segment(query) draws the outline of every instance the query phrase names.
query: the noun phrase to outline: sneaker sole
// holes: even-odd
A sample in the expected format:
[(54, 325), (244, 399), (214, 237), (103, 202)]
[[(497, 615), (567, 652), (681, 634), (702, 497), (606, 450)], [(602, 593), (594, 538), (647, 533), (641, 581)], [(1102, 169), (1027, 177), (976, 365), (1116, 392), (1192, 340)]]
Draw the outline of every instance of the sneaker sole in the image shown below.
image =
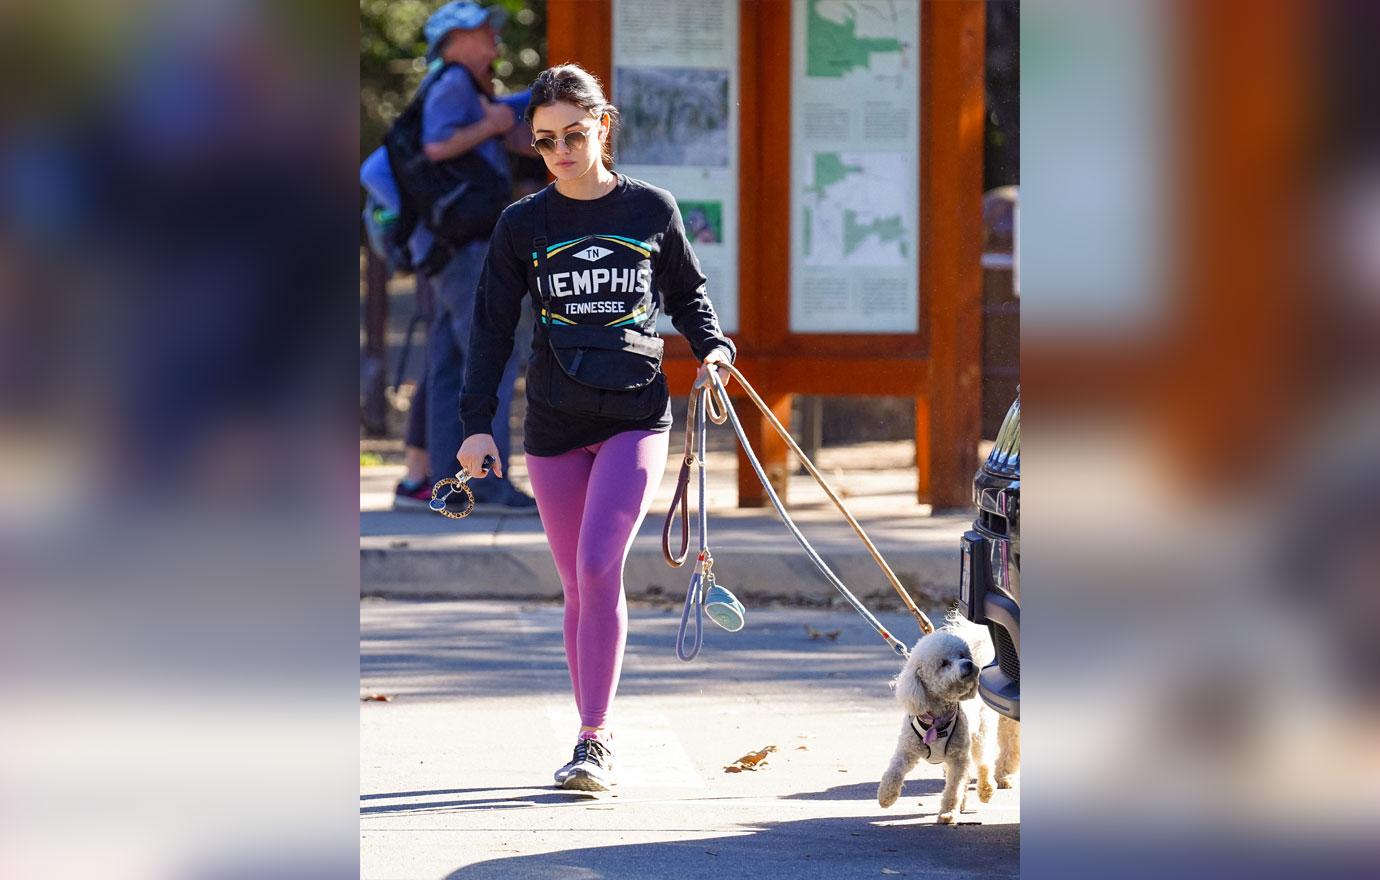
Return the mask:
[(611, 790), (612, 783), (597, 779), (583, 772), (572, 772), (562, 784), (562, 789), (592, 792), (606, 792)]

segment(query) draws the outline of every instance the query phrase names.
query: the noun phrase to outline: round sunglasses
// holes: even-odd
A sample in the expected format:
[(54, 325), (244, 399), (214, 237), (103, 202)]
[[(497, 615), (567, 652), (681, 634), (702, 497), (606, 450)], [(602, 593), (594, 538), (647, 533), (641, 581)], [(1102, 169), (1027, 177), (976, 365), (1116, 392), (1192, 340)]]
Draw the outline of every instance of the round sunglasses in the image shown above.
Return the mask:
[(581, 129), (570, 132), (559, 138), (545, 137), (534, 140), (532, 146), (538, 153), (544, 156), (555, 154), (559, 144), (563, 143), (573, 153), (583, 148), (589, 140), (592, 132)]

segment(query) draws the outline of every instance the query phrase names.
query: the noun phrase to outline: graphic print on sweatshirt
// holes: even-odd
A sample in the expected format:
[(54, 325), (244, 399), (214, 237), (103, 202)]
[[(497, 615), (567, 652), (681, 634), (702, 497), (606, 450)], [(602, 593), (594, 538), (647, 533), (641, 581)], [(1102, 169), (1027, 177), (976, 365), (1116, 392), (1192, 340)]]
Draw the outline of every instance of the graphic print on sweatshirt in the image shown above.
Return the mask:
[[(547, 278), (538, 281), (550, 311), (542, 307), (541, 322), (555, 326), (584, 324), (617, 327), (631, 327), (643, 324), (653, 315), (651, 251), (647, 243), (623, 236), (608, 234), (597, 234), (548, 245), (546, 258)], [(532, 257), (534, 267), (539, 267), (535, 250)]]

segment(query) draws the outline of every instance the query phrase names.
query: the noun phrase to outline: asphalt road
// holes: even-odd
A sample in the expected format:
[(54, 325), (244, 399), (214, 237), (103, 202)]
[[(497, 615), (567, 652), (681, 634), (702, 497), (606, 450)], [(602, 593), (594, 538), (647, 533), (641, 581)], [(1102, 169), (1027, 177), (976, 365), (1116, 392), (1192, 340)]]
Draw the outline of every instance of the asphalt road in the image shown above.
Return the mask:
[[(898, 803), (885, 811), (876, 804), (876, 785), (893, 749), (901, 715), (886, 684), (901, 662), (852, 610), (749, 607), (747, 628), (731, 635), (706, 624), (705, 647), (697, 660), (682, 664), (674, 654), (679, 605), (633, 607), (623, 676), (612, 722), (620, 783), (616, 796), (587, 797), (555, 790), (550, 773), (567, 759), (578, 726), (561, 646), (560, 605), (494, 601), (413, 602), (365, 599), (361, 606), (361, 695), (384, 694), (390, 702), (361, 702), (361, 876), (365, 878), (702, 878), (1016, 877), (1019, 867), (1019, 789), (1002, 791), (954, 828), (933, 822), (943, 778), (939, 767), (917, 767)], [(778, 747), (760, 770), (734, 774), (723, 769), (741, 756), (769, 745)], [(881, 622), (908, 642), (920, 633), (908, 614), (882, 613)]]

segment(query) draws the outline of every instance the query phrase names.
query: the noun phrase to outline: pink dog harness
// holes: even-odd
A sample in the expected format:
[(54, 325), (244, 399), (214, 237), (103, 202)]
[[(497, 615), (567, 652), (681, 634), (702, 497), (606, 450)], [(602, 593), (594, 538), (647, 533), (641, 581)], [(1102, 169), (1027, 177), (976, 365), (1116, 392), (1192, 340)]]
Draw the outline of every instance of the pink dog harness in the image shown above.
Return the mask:
[(959, 708), (955, 707), (952, 711), (937, 717), (929, 713), (911, 717), (910, 724), (926, 751), (925, 758), (929, 763), (939, 764), (944, 762), (949, 742), (955, 728)]

